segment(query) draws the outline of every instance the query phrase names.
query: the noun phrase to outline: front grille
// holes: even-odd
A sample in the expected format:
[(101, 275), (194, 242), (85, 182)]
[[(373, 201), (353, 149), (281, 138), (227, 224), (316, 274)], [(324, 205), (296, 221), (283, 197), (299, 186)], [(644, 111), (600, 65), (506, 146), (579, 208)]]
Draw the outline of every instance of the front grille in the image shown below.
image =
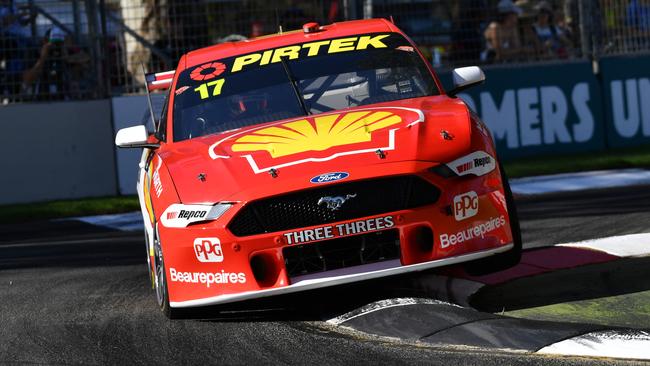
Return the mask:
[[(236, 236), (246, 236), (318, 225), (418, 207), (435, 203), (440, 195), (440, 191), (422, 178), (415, 176), (395, 176), (347, 183), (332, 184), (321, 187), (299, 191), (251, 202), (238, 212), (228, 226), (229, 230)], [(337, 210), (328, 209), (325, 205), (318, 205), (319, 199), (325, 197), (356, 195), (348, 200)]]
[(343, 268), (393, 259), (398, 259), (400, 255), (398, 230), (393, 229), (373, 233), (324, 241), (308, 244), (289, 246), (282, 249), (288, 276), (292, 277)]

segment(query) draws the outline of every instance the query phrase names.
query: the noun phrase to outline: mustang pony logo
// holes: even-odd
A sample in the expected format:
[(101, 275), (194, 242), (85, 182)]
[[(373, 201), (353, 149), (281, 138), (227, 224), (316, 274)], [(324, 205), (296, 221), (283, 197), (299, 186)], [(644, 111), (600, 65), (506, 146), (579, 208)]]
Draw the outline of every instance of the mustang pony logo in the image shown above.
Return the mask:
[(418, 109), (402, 107), (381, 107), (345, 112), (338, 112), (314, 116), (309, 116), (289, 121), (275, 123), (261, 127), (236, 131), (211, 145), (209, 152), (211, 159), (225, 159), (236, 157), (245, 158), (255, 174), (259, 174), (274, 169), (310, 162), (321, 162), (347, 155), (370, 153), (374, 154), (376, 150), (390, 151), (395, 149), (395, 134), (397, 130), (424, 122), (424, 113)]
[(394, 113), (386, 111), (362, 111), (343, 114), (336, 114), (316, 117), (311, 121), (304, 119), (258, 130), (250, 134), (238, 138), (231, 149), (236, 152), (244, 152), (266, 150), (275, 158), (310, 151), (323, 151), (332, 147), (370, 141), (373, 132), (402, 122), (402, 118)]
[(336, 196), (332, 197), (328, 196), (322, 197), (319, 199), (318, 204), (320, 206), (324, 204), (326, 205), (326, 207), (332, 211), (338, 210), (345, 202), (352, 198), (356, 197), (356, 193), (354, 194), (347, 194), (345, 197), (341, 196)]

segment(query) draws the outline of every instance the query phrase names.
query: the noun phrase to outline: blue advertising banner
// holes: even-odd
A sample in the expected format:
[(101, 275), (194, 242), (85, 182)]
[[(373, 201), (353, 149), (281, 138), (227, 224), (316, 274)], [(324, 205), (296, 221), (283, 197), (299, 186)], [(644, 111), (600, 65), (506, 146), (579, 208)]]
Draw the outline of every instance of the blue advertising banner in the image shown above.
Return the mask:
[[(597, 78), (594, 76), (590, 61), (548, 65), (485, 67), (486, 83), (467, 90), (460, 95), (477, 113), (491, 129), (499, 152), (502, 158), (510, 159), (514, 158), (594, 151), (603, 149), (605, 145), (602, 95)], [(441, 77), (447, 90), (451, 89), (451, 73), (443, 73)]]
[(600, 64), (606, 107), (605, 118), (607, 123), (608, 146), (617, 148), (633, 146), (650, 143), (650, 56), (638, 57), (612, 57), (601, 59)]

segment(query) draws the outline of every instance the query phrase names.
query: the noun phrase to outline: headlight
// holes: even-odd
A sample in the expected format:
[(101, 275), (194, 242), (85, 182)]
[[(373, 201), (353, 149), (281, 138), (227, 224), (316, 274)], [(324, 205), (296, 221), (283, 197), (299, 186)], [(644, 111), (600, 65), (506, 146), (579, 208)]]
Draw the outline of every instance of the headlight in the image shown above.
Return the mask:
[(215, 220), (222, 216), (234, 204), (228, 203), (219, 203), (215, 205), (196, 205), (174, 204), (170, 205), (163, 213), (160, 218), (160, 221), (165, 227), (178, 228), (186, 227), (192, 223)]
[(229, 203), (218, 203), (211, 208), (206, 217), (206, 220), (215, 220), (222, 216), (229, 208), (233, 206), (233, 204)]

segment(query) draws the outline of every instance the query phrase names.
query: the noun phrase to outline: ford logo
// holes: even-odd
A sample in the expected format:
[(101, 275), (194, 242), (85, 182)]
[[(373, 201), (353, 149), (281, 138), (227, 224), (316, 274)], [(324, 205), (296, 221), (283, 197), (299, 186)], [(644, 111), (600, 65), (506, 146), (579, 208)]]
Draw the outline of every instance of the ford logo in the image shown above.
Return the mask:
[(346, 172), (330, 172), (332, 173), (327, 173), (316, 176), (311, 179), (310, 182), (316, 184), (325, 183), (346, 179), (350, 175)]

